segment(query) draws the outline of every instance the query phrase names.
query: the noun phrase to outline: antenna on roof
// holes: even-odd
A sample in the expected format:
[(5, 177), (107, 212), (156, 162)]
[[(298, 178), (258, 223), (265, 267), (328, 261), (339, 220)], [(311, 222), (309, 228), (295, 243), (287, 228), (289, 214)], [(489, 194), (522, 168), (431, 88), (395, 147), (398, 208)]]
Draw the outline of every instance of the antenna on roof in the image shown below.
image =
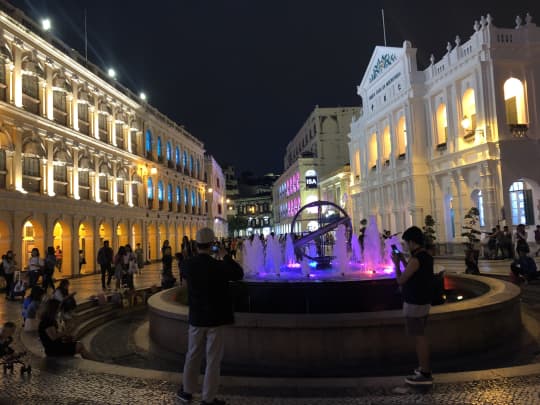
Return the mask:
[(384, 38), (384, 44), (385, 48), (387, 46), (386, 33), (385, 24), (385, 20), (384, 9), (381, 9), (382, 17), (383, 34)]

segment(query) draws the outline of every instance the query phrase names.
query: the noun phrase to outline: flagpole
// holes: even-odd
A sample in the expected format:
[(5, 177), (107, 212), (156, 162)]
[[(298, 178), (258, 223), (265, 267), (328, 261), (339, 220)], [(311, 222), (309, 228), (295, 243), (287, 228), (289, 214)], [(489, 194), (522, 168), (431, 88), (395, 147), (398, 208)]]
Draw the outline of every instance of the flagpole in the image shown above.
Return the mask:
[(385, 48), (387, 46), (386, 33), (385, 24), (385, 20), (384, 9), (381, 9), (382, 17), (383, 32), (384, 40), (384, 44)]
[(87, 64), (88, 62), (88, 51), (87, 53), (88, 48), (87, 43), (88, 45), (87, 36), (87, 10), (85, 7), (84, 12), (84, 32), (85, 50), (85, 60)]

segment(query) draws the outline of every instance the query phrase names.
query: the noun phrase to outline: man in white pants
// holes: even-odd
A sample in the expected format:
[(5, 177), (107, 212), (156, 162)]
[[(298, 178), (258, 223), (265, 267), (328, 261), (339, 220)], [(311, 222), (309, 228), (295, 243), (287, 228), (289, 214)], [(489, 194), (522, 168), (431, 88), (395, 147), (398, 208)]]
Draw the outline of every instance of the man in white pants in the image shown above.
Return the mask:
[[(189, 307), (189, 339), (183, 374), (183, 385), (177, 393), (177, 398), (184, 402), (192, 402), (193, 394), (198, 389), (198, 378), (203, 355), (206, 347), (206, 366), (202, 390), (202, 400), (201, 405), (226, 405), (225, 401), (216, 398), (220, 376), (220, 366), (224, 350), (224, 326), (234, 322), (234, 314), (229, 292), (229, 282), (243, 279), (243, 268), (227, 254), (224, 249), (215, 249), (215, 235), (211, 228), (204, 228), (197, 231), (196, 240), (198, 251), (198, 255), (183, 261), (181, 265), (182, 276), (187, 283)], [(216, 260), (211, 254), (215, 254), (223, 260)]]

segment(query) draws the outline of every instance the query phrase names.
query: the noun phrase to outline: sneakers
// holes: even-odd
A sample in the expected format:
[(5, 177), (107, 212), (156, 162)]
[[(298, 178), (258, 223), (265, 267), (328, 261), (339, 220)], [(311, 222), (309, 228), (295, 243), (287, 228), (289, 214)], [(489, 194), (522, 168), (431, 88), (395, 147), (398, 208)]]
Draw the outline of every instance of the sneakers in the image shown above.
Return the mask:
[(193, 395), (189, 393), (184, 392), (182, 388), (178, 390), (176, 396), (179, 400), (185, 403), (188, 403), (192, 401), (193, 397)]
[(227, 403), (223, 400), (221, 400), (216, 398), (211, 402), (201, 401), (200, 405), (227, 405)]
[(431, 373), (426, 373), (417, 368), (412, 375), (405, 377), (405, 381), (407, 384), (414, 385), (432, 385), (433, 383), (433, 378)]

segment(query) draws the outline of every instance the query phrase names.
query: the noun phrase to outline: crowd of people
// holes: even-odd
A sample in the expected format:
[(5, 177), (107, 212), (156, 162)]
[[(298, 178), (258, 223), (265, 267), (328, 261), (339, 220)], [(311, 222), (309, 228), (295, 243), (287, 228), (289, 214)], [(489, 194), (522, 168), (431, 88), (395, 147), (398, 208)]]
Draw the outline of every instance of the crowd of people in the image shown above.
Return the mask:
[[(251, 235), (249, 239), (236, 238), (218, 239), (209, 227), (197, 231), (196, 239), (183, 238), (180, 251), (173, 254), (169, 241), (165, 240), (161, 248), (162, 288), (187, 284), (189, 307), (189, 330), (188, 349), (184, 365), (183, 383), (176, 396), (181, 400), (189, 403), (197, 386), (197, 378), (202, 357), (206, 350), (206, 366), (202, 389), (203, 404), (221, 405), (226, 403), (216, 398), (219, 381), (219, 369), (224, 349), (224, 326), (234, 322), (234, 313), (230, 304), (229, 281), (242, 279), (244, 274), (241, 266), (234, 260), (244, 244), (258, 236), (265, 243), (263, 235)], [(79, 342), (74, 339), (70, 329), (72, 313), (76, 306), (75, 293), (69, 290), (69, 279), (61, 279), (55, 287), (55, 271), (62, 272), (62, 250), (58, 247), (48, 247), (44, 259), (37, 248), (32, 249), (26, 270), (21, 272), (13, 252), (9, 251), (2, 257), (1, 272), (6, 282), (6, 298), (11, 300), (23, 295), (23, 327), (25, 331), (37, 333), (47, 356), (71, 356), (78, 354), (91, 360), (94, 356)], [(428, 316), (433, 297), (433, 248), (426, 249), (426, 236), (420, 228), (412, 227), (403, 232), (403, 245), (408, 252), (408, 259), (399, 251), (392, 250), (391, 256), (395, 264), (397, 282), (401, 289), (404, 301), (403, 311), (407, 334), (415, 338), (419, 366), (405, 381), (414, 385), (432, 384), (432, 379), (429, 355), (429, 343), (425, 334)], [(486, 259), (512, 259), (511, 274), (526, 282), (538, 278), (539, 273), (534, 259), (529, 256), (530, 248), (525, 225), (519, 225), (513, 235), (507, 226), (494, 228), (486, 235)], [(141, 274), (145, 264), (143, 250), (138, 243), (134, 251), (130, 245), (119, 246), (116, 255), (105, 240), (97, 255), (103, 290), (110, 290), (112, 280), (116, 289), (134, 290), (134, 275)], [(7, 322), (0, 333), (0, 350), (7, 351), (16, 324)], [(397, 235), (385, 230), (381, 235), (381, 245), (396, 239)], [(540, 254), (540, 224), (534, 232), (537, 249), (535, 255)], [(362, 248), (366, 222), (361, 224), (359, 243)], [(174, 266), (175, 258), (178, 271), (178, 280), (175, 276)], [(285, 244), (285, 235), (277, 237)]]

